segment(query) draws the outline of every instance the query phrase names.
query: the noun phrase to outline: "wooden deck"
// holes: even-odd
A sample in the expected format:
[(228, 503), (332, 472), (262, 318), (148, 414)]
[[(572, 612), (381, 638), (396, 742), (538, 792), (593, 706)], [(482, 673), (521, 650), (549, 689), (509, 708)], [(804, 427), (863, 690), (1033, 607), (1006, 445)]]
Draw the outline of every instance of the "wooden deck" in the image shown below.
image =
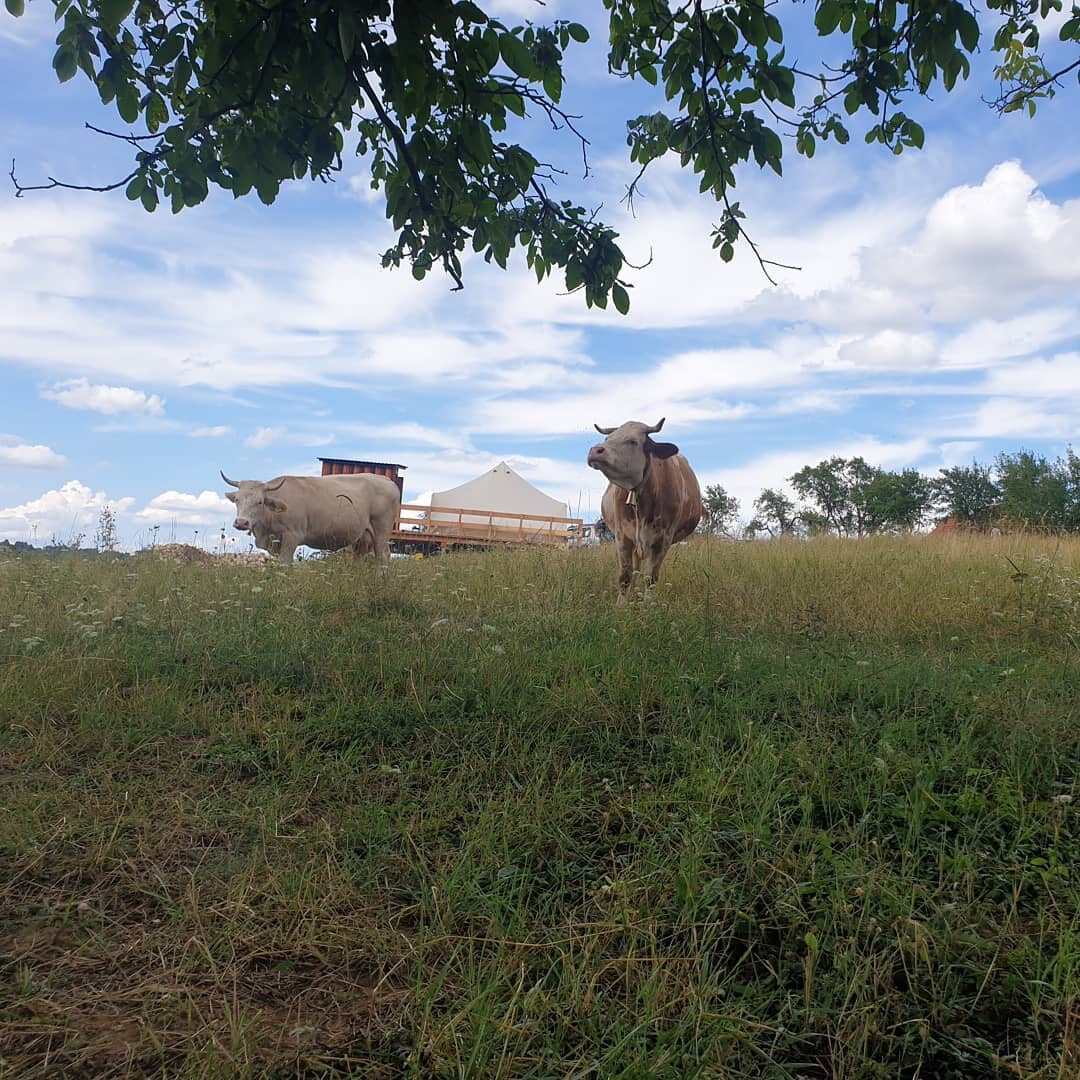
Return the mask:
[(437, 507), (403, 504), (391, 539), (394, 543), (420, 547), (474, 546), (480, 547), (523, 545), (569, 546), (570, 539), (581, 535), (582, 519), (511, 513), (506, 511)]

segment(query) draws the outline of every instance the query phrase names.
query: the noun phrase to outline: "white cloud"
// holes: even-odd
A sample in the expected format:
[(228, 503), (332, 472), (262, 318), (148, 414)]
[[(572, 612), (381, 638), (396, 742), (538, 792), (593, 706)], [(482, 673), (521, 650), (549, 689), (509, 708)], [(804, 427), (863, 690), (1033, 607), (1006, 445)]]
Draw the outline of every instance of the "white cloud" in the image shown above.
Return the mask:
[(221, 438), (232, 434), (232, 428), (226, 425), (218, 425), (216, 426), (199, 427), (188, 432), (189, 437), (198, 438)]
[(941, 457), (941, 467), (947, 468), (955, 466), (968, 464), (975, 459), (982, 444), (975, 440), (958, 440), (941, 443), (938, 449)]
[(56, 468), (66, 464), (66, 458), (45, 445), (37, 444), (28, 444), (18, 437), (11, 435), (0, 435), (0, 464), (29, 468)]
[(1080, 333), (1080, 312), (1074, 307), (1044, 308), (1006, 319), (983, 319), (966, 328), (954, 337), (941, 351), (944, 365), (957, 368), (987, 368), (998, 360), (1026, 356), (1049, 347)]
[(1080, 202), (1054, 204), (1037, 190), (1036, 182), (1016, 161), (1008, 161), (993, 167), (979, 185), (957, 185), (934, 203), (917, 238), (898, 252), (876, 254), (874, 274), (897, 290), (908, 290), (920, 299), (931, 318), (952, 320), (996, 317), (1021, 311), (1024, 305), (1040, 298), (1071, 297), (1080, 279)]
[(1080, 351), (1057, 355), (1048, 359), (1034, 359), (1003, 366), (988, 373), (983, 389), (993, 395), (1011, 394), (1020, 397), (1040, 397), (1055, 402), (1071, 411), (1076, 412), (1076, 403), (1080, 398)]
[(933, 366), (937, 359), (937, 350), (933, 336), (926, 333), (914, 333), (893, 329), (886, 329), (874, 334), (850, 341), (841, 346), (838, 352), (838, 359), (844, 364), (857, 368), (915, 370)]
[[(448, 449), (469, 449), (472, 443), (463, 433), (455, 431), (446, 431), (412, 422), (402, 422), (382, 425), (370, 424), (358, 424), (346, 425), (344, 429), (348, 434), (364, 439), (369, 445), (384, 445), (397, 443), (412, 445), (428, 445)], [(344, 456), (354, 456), (346, 452)]]
[(245, 439), (245, 445), (254, 449), (262, 450), (276, 443), (284, 442), (312, 447), (326, 447), (335, 441), (335, 434), (321, 431), (292, 432), (284, 425), (261, 427), (252, 435)]
[(89, 410), (109, 415), (128, 413), (156, 416), (164, 415), (164, 400), (157, 394), (148, 394), (128, 387), (92, 384), (84, 377), (58, 383), (51, 389), (40, 392), (43, 398), (54, 401), (67, 408)]
[(245, 445), (254, 449), (264, 449), (285, 437), (287, 433), (287, 428), (283, 426), (268, 426), (260, 428), (252, 435), (245, 439)]
[(352, 175), (348, 179), (346, 185), (347, 190), (361, 201), (368, 204), (374, 204), (384, 197), (383, 192), (371, 186), (371, 174), (365, 170), (364, 172)]
[(175, 525), (188, 528), (192, 527), (209, 528), (229, 523), (235, 515), (233, 504), (218, 492), (205, 490), (196, 495), (172, 490), (161, 493), (150, 500), (148, 504), (133, 515), (136, 521), (145, 525)]
[(0, 39), (21, 46), (32, 47), (46, 42), (55, 32), (55, 23), (53, 10), (45, 5), (30, 4), (25, 7), (23, 14), (17, 18), (11, 18), (6, 15), (0, 19)]
[(984, 438), (990, 437), (1035, 440), (1074, 438), (1080, 427), (1080, 410), (1073, 400), (1062, 403), (993, 397), (978, 405), (971, 418), (969, 432), (972, 436)]
[(71, 480), (57, 489), (50, 490), (35, 498), (18, 505), (0, 510), (0, 537), (15, 540), (28, 540), (35, 536), (40, 541), (47, 542), (53, 535), (61, 542), (68, 542), (79, 535), (92, 540), (92, 533), (102, 509), (107, 505), (120, 516), (135, 503), (132, 497), (110, 498), (102, 491), (94, 491), (78, 480)]

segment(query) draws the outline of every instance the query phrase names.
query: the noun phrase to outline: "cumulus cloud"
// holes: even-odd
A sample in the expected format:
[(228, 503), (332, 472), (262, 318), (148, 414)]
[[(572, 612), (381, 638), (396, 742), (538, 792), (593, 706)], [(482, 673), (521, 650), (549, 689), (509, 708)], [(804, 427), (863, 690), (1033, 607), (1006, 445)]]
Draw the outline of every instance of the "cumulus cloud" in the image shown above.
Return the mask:
[(208, 426), (196, 428), (188, 432), (189, 437), (198, 438), (218, 438), (225, 437), (232, 434), (232, 429), (226, 425), (218, 425), (216, 426)]
[(0, 435), (0, 464), (19, 467), (43, 469), (48, 468), (56, 468), (66, 464), (66, 458), (45, 445), (37, 444), (28, 444), (18, 437), (11, 435)]
[(170, 490), (161, 493), (150, 500), (148, 504), (133, 515), (135, 521), (145, 525), (156, 525), (175, 524), (186, 527), (208, 527), (219, 526), (233, 518), (235, 513), (233, 504), (217, 491), (205, 490), (198, 494)]
[(858, 338), (842, 345), (838, 351), (838, 358), (841, 363), (857, 368), (917, 370), (933, 366), (937, 358), (937, 350), (933, 336), (926, 333), (914, 333), (893, 329), (886, 329), (874, 334)]
[(104, 491), (94, 491), (78, 480), (70, 480), (59, 488), (50, 490), (21, 504), (0, 510), (0, 537), (13, 540), (28, 540), (35, 536), (45, 541), (54, 536), (61, 542), (67, 542), (78, 536), (88, 536), (92, 531), (103, 508), (107, 506), (119, 515), (126, 513), (135, 501), (132, 497), (109, 498)]
[(58, 383), (53, 388), (40, 392), (43, 398), (54, 401), (67, 408), (93, 411), (109, 415), (128, 413), (150, 416), (164, 416), (164, 400), (157, 394), (148, 394), (128, 387), (91, 383), (85, 378), (77, 378)]
[(1080, 201), (1055, 204), (1038, 191), (1035, 179), (1014, 160), (992, 167), (981, 183), (955, 186), (933, 204), (918, 235), (898, 252), (876, 252), (870, 266), (870, 277), (919, 301), (930, 318), (944, 320), (995, 318), (1018, 312), (1033, 300), (1072, 297), (1080, 278)]

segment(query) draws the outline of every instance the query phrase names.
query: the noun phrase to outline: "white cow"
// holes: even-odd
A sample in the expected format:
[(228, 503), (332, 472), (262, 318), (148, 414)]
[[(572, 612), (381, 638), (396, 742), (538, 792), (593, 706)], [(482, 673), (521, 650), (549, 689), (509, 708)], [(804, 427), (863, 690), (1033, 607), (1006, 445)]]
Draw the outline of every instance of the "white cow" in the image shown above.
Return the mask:
[(221, 472), (223, 480), (236, 489), (225, 494), (236, 506), (235, 529), (253, 534), (257, 546), (274, 554), (284, 562), (291, 562), (297, 547), (304, 545), (321, 550), (332, 551), (348, 548), (361, 555), (373, 552), (382, 561), (389, 561), (389, 541), (400, 511), (400, 492), (394, 481), (384, 476), (366, 473), (317, 477), (282, 476), (267, 482), (248, 480), (236, 482)]

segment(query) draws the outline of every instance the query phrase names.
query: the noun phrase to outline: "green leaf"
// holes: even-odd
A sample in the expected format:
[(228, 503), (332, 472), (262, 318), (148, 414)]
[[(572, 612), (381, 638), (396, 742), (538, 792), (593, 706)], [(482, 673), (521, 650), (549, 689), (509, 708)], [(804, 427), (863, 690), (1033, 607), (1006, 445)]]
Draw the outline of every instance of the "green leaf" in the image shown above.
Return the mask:
[(566, 27), (570, 35), (576, 42), (583, 43), (589, 41), (589, 34), (586, 28), (580, 24), (576, 23), (571, 23)]
[(151, 185), (147, 184), (141, 193), (140, 198), (143, 206), (148, 212), (152, 212), (156, 208), (158, 201), (156, 190)]
[(543, 84), (545, 92), (552, 102), (558, 104), (560, 100), (563, 80), (561, 74), (557, 71), (553, 71), (545, 75), (543, 80)]
[(973, 52), (977, 47), (980, 36), (979, 25), (974, 15), (964, 7), (956, 7), (955, 12), (958, 32), (964, 48), (969, 52)]
[(503, 60), (512, 71), (523, 78), (533, 81), (539, 73), (531, 52), (525, 44), (512, 33), (508, 32), (500, 35), (500, 53)]
[(131, 13), (134, 7), (134, 0), (100, 0), (98, 9), (102, 25), (112, 29), (117, 28)]
[(342, 58), (347, 62), (351, 60), (355, 46), (355, 25), (353, 21), (353, 14), (350, 8), (344, 5), (339, 9), (338, 18), (338, 32)]
[(126, 197), (132, 201), (140, 198), (146, 185), (144, 176), (140, 173), (133, 178), (127, 186), (125, 190)]
[(77, 58), (75, 52), (67, 46), (61, 46), (56, 52), (53, 59), (53, 66), (58, 76), (60, 82), (65, 82), (73, 78), (77, 70)]
[(158, 93), (154, 92), (149, 95), (145, 112), (147, 129), (150, 134), (156, 133), (161, 125), (168, 122), (169, 117), (166, 105), (162, 97)]
[(25, 8), (24, 0), (5, 0), (5, 6), (9, 13), (16, 17), (23, 16)]
[(627, 291), (623, 286), (616, 282), (612, 285), (611, 294), (614, 305), (616, 309), (620, 314), (625, 315), (629, 312), (630, 300)]
[(138, 120), (139, 112), (138, 96), (133, 86), (129, 84), (123, 84), (118, 88), (116, 100), (118, 112), (124, 121), (130, 124), (134, 123)]
[(653, 86), (657, 85), (658, 78), (656, 70), (653, 65), (644, 65), (638, 72), (644, 79), (648, 83)]
[(489, 26), (484, 31), (480, 41), (479, 48), (481, 56), (486, 66), (485, 74), (491, 70), (497, 63), (500, 55), (500, 41), (498, 33)]
[(833, 33), (839, 24), (841, 16), (841, 8), (839, 3), (834, 0), (822, 0), (816, 12), (814, 21), (820, 36), (827, 36)]
[(151, 64), (155, 67), (167, 67), (181, 52), (185, 43), (185, 36), (183, 28), (177, 28), (169, 34), (155, 52)]
[(487, 15), (475, 4), (468, 0), (460, 0), (455, 6), (455, 10), (460, 20), (466, 25), (473, 24), (485, 24), (488, 20)]
[(924, 144), (924, 129), (916, 122), (908, 119), (905, 124), (905, 132), (910, 143), (917, 148), (921, 149)]

